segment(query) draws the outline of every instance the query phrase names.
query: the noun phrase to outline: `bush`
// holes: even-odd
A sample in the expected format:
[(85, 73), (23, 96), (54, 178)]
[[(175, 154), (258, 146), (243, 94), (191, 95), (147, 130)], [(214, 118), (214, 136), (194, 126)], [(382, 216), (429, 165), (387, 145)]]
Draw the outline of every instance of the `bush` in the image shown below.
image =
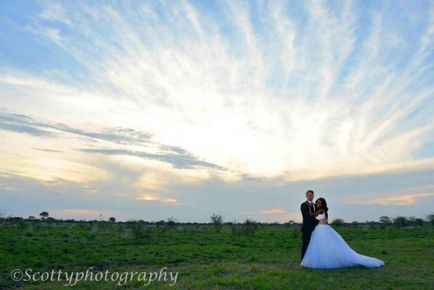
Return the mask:
[(231, 231), (233, 235), (238, 236), (241, 234), (241, 226), (234, 222), (230, 224)]
[(422, 226), (424, 221), (422, 220), (424, 219), (418, 218), (415, 219), (415, 224), (418, 226)]
[(408, 225), (409, 224), (415, 224), (415, 217), (411, 216), (407, 218)]
[(389, 218), (391, 217), (385, 216), (381, 216), (379, 219), (380, 223), (385, 224), (391, 224), (392, 222), (393, 221)]
[(137, 244), (141, 244), (144, 240), (148, 240), (150, 236), (150, 232), (144, 227), (146, 226), (141, 223), (136, 222), (131, 225), (133, 236), (134, 239)]
[(256, 221), (250, 219), (246, 219), (245, 223), (242, 224), (242, 231), (245, 235), (249, 235), (250, 236), (254, 235), (259, 225), (258, 224)]
[(163, 234), (165, 234), (167, 231), (176, 227), (177, 223), (175, 219), (176, 218), (171, 217), (166, 220), (168, 221), (161, 220), (156, 223), (156, 224), (158, 231), (162, 233)]
[(169, 219), (168, 217), (167, 223), (168, 224), (166, 224), (169, 229), (173, 229), (176, 225), (177, 224), (175, 219), (174, 217), (170, 217)]
[(332, 222), (333, 225), (338, 226), (344, 225), (344, 223), (345, 223), (343, 219), (337, 218), (338, 219), (334, 219)]
[(17, 221), (17, 224), (18, 228), (22, 230), (26, 228), (26, 224), (24, 220), (21, 219)]
[(434, 225), (434, 214), (430, 214), (427, 219), (428, 219), (429, 222), (433, 225)]
[(40, 217), (43, 219), (47, 218), (49, 215), (49, 213), (45, 211), (44, 211), (40, 213)]
[(408, 222), (407, 218), (402, 216), (399, 216), (394, 219), (394, 224), (398, 227), (403, 227), (407, 225), (408, 223)]
[(214, 228), (217, 233), (219, 233), (223, 226), (223, 219), (221, 215), (212, 214), (214, 215), (211, 216), (211, 220), (213, 224)]

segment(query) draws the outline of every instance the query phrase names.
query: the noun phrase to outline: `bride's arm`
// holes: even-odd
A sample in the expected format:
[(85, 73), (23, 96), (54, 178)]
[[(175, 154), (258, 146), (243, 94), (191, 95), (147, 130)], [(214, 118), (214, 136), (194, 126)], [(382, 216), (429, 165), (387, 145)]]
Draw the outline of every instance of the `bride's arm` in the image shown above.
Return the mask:
[(312, 212), (312, 210), (310, 206), (308, 207), (309, 211), (309, 215), (315, 217), (320, 214), (324, 212), (324, 210), (322, 209), (316, 210), (318, 211)]

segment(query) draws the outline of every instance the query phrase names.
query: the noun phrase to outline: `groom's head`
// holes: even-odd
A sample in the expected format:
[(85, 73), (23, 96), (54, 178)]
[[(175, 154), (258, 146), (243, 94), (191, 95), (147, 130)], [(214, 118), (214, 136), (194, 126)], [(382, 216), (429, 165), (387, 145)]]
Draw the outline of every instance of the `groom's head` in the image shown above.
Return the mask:
[(314, 192), (313, 190), (309, 190), (306, 192), (306, 196), (307, 200), (312, 201), (314, 198)]

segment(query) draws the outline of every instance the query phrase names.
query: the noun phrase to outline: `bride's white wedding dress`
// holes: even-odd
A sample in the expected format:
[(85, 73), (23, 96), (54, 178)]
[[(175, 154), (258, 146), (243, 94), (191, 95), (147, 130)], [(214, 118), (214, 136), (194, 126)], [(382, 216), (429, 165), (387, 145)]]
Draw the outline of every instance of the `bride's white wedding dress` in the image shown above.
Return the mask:
[[(313, 231), (308, 247), (300, 265), (309, 268), (338, 268), (358, 266), (363, 266), (371, 268), (384, 266), (384, 262), (378, 259), (359, 254), (350, 248), (348, 244), (344, 240), (329, 224), (318, 224)], [(316, 217), (319, 220), (325, 218), (325, 214), (321, 214)]]

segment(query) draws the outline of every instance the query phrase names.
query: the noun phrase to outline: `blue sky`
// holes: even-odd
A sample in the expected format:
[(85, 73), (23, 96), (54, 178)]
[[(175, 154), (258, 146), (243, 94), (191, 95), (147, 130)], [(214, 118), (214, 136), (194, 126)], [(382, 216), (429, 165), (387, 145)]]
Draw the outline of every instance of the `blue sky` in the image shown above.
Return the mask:
[(351, 221), (377, 220), (380, 215), (424, 217), (434, 212), (434, 73), (434, 5), (430, 1), (69, 1), (3, 1), (0, 5), (0, 194), (2, 201), (0, 212), (4, 215), (36, 215), (45, 209), (57, 218), (106, 218), (158, 220), (173, 216), (180, 221), (207, 221), (212, 213), (220, 213), (229, 221), (251, 218), (261, 221), (300, 220), (299, 206), (308, 188), (329, 200), (330, 216)]

